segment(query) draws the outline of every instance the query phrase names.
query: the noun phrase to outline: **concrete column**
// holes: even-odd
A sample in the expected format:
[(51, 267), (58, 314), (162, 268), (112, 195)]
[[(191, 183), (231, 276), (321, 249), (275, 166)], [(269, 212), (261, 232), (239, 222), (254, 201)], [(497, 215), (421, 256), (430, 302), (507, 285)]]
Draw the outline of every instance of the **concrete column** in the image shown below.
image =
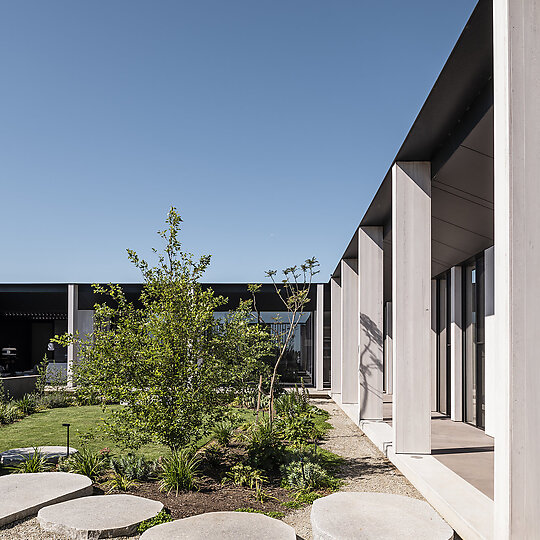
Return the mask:
[(343, 259), (341, 262), (341, 269), (342, 297), (341, 306), (342, 338), (341, 342), (342, 358), (341, 399), (343, 404), (358, 404), (358, 331), (359, 327), (358, 306), (358, 264), (357, 259)]
[(536, 0), (494, 0), (494, 148), (495, 296), (494, 300), (497, 347), (497, 369), (496, 390), (497, 402), (495, 444), (495, 462), (494, 535), (496, 539), (522, 539), (537, 538), (540, 527), (540, 400), (539, 383), (540, 379), (539, 344), (540, 296), (540, 216), (538, 203), (540, 199), (540, 29), (540, 2)]
[(436, 412), (438, 408), (437, 395), (438, 380), (437, 375), (438, 342), (437, 319), (437, 280), (433, 279), (431, 282), (431, 410)]
[(359, 420), (383, 420), (383, 414), (383, 298), (383, 227), (360, 227), (358, 234), (358, 296), (359, 318)]
[(430, 454), (431, 450), (431, 237), (431, 168), (429, 162), (398, 162), (392, 168), (392, 290), (393, 314), (393, 414), (394, 448), (396, 453)]
[(317, 284), (316, 289), (317, 296), (316, 299), (315, 326), (315, 389), (321, 391), (324, 389), (323, 383), (324, 333), (324, 284)]
[(393, 391), (392, 376), (393, 378), (392, 367), (392, 302), (386, 302), (385, 307), (385, 320), (386, 324), (384, 342), (385, 368), (385, 393), (392, 396)]
[(463, 373), (462, 320), (462, 269), (459, 265), (451, 268), (450, 275), (450, 377), (451, 407), (450, 416), (453, 421), (463, 421)]
[(341, 395), (341, 333), (341, 279), (332, 277), (330, 281), (331, 289), (331, 395)]
[[(77, 314), (78, 316), (78, 285), (74, 284), (68, 284), (68, 302), (67, 311), (68, 317), (67, 326), (67, 330), (69, 334), (75, 335), (78, 327)], [(73, 387), (73, 370), (77, 353), (77, 347), (74, 343), (67, 347), (67, 383), (68, 387)]]
[(497, 376), (496, 369), (496, 357), (497, 341), (495, 324), (494, 305), (494, 248), (490, 247), (484, 253), (485, 306), (485, 415), (485, 433), (491, 436), (495, 436), (495, 427), (497, 422), (496, 411), (496, 398), (495, 384)]

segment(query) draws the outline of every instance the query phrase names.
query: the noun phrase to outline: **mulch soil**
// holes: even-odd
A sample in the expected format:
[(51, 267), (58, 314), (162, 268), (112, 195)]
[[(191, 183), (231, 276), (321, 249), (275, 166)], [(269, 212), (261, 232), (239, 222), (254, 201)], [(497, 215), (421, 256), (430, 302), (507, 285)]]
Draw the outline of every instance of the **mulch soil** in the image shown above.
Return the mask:
[(286, 513), (290, 511), (280, 503), (290, 500), (289, 492), (282, 488), (265, 485), (264, 490), (271, 498), (262, 503), (256, 500), (254, 490), (229, 484), (223, 485), (212, 478), (205, 478), (200, 482), (198, 491), (182, 492), (177, 493), (173, 492), (168, 493), (159, 491), (158, 482), (142, 482), (128, 491), (131, 494), (159, 501), (170, 511), (174, 520), (208, 512), (225, 511), (233, 511), (239, 508), (250, 508), (264, 512), (275, 511)]

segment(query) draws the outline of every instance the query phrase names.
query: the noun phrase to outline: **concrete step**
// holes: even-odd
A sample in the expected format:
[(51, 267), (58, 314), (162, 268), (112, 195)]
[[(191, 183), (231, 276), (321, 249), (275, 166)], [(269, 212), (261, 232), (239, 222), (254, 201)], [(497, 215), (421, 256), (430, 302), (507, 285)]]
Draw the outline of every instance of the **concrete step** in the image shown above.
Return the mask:
[(163, 508), (163, 503), (144, 498), (125, 494), (86, 497), (57, 504), (41, 509), (38, 514), (38, 522), (43, 530), (73, 539), (80, 540), (125, 536), (135, 533), (139, 524), (143, 521), (155, 517)]
[[(0, 453), (0, 464), (7, 467), (16, 465), (26, 460), (34, 455), (35, 448), (31, 447), (21, 448), (11, 449)], [(67, 453), (67, 446), (42, 446), (37, 448), (38, 452), (44, 455), (49, 463), (57, 463), (60, 458), (66, 457)], [(69, 451), (70, 455), (78, 451), (70, 446)]]
[(230, 512), (212, 512), (191, 517), (156, 526), (149, 529), (140, 536), (141, 540), (207, 540), (211, 539), (228, 540), (296, 540), (296, 535), (293, 528), (280, 521), (258, 513)]
[(40, 509), (48, 505), (89, 495), (93, 492), (91, 480), (83, 475), (61, 472), (47, 472), (43, 473), (12, 474), (0, 477), (0, 526), (2, 526), (31, 515), (35, 515)]
[(423, 501), (393, 494), (365, 492), (341, 492), (316, 500), (311, 509), (311, 521), (313, 533), (313, 540), (396, 540), (451, 540), (454, 536), (454, 532), (429, 504)]

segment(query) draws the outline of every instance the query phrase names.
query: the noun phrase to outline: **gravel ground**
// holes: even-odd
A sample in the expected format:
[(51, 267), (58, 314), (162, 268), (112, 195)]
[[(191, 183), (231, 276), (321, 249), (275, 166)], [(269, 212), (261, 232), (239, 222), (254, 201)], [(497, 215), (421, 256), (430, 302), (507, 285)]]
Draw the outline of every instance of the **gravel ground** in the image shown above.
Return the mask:
[[(327, 439), (321, 446), (343, 457), (345, 462), (340, 471), (339, 475), (344, 481), (341, 491), (371, 491), (391, 493), (422, 499), (421, 495), (378, 449), (374, 446), (358, 427), (343, 413), (332, 400), (313, 400), (314, 404), (330, 413), (329, 423), (335, 428), (328, 432)], [(65, 540), (67, 538), (41, 531), (36, 518), (29, 518), (10, 525), (0, 530), (0, 540)], [(284, 521), (294, 527), (300, 540), (312, 540), (310, 517), (311, 506), (287, 514)], [(138, 539), (139, 535), (130, 537), (130, 540)]]
[[(340, 491), (367, 491), (391, 493), (422, 499), (421, 495), (409, 482), (348, 417), (341, 410), (332, 400), (312, 400), (313, 404), (330, 413), (329, 423), (335, 428), (328, 432), (327, 439), (321, 446), (326, 449), (343, 457), (345, 461), (338, 475), (345, 482)], [(312, 540), (310, 519), (311, 505), (287, 515), (283, 520), (294, 527), (300, 540)]]
[[(66, 540), (66, 537), (57, 535), (47, 532), (41, 530), (36, 517), (33, 517), (12, 523), (4, 528), (0, 528), (0, 539), (5, 540)], [(117, 537), (116, 540), (135, 540), (139, 538), (139, 535), (135, 535), (130, 537)]]

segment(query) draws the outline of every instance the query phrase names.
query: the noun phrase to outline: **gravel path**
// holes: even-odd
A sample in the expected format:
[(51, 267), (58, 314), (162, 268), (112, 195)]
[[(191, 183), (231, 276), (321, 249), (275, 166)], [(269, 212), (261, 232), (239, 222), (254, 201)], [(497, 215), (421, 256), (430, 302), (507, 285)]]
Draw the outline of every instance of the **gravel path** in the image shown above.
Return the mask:
[[(344, 482), (341, 491), (372, 491), (398, 494), (421, 499), (421, 495), (393, 465), (369, 440), (363, 433), (338, 407), (332, 400), (313, 400), (313, 404), (330, 413), (329, 423), (335, 428), (328, 432), (327, 439), (321, 446), (343, 457), (345, 462), (338, 475)], [(41, 531), (35, 517), (11, 524), (8, 528), (0, 529), (0, 540), (66, 540), (64, 537)], [(294, 527), (300, 540), (312, 540), (310, 517), (311, 506), (293, 512), (285, 517), (284, 521)], [(133, 536), (128, 540), (136, 540), (139, 536)]]
[[(338, 475), (345, 482), (340, 491), (367, 491), (391, 493), (422, 499), (421, 495), (409, 482), (348, 417), (341, 410), (332, 400), (311, 400), (314, 405), (330, 413), (329, 423), (335, 428), (328, 432), (327, 439), (321, 446), (326, 449), (343, 457), (345, 461)], [(283, 520), (294, 527), (300, 540), (312, 540), (310, 519), (311, 505), (287, 515)]]

